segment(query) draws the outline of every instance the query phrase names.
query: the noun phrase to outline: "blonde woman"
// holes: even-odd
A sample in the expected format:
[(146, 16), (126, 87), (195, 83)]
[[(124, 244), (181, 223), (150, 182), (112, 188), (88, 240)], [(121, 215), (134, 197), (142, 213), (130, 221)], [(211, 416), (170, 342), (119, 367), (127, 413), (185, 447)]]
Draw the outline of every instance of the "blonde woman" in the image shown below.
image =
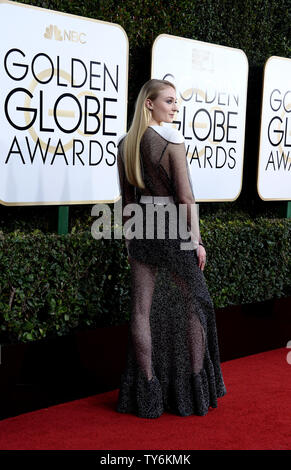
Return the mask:
[[(217, 398), (223, 396), (226, 392), (221, 370), (214, 309), (203, 274), (206, 261), (206, 252), (200, 235), (198, 219), (183, 135), (178, 130), (162, 123), (172, 123), (178, 110), (175, 87), (170, 81), (153, 79), (145, 83), (138, 96), (132, 124), (127, 134), (119, 141), (117, 158), (126, 242), (131, 271), (131, 314), (126, 367), (122, 375), (116, 411), (123, 413), (132, 413), (144, 418), (158, 418), (164, 411), (183, 416), (194, 414), (205, 415), (211, 407), (217, 407)], [(131, 212), (138, 213), (134, 225), (130, 225)], [(162, 236), (158, 226), (162, 217), (164, 222)], [(186, 224), (187, 232), (180, 229), (183, 219)], [(127, 204), (138, 204), (131, 207)]]

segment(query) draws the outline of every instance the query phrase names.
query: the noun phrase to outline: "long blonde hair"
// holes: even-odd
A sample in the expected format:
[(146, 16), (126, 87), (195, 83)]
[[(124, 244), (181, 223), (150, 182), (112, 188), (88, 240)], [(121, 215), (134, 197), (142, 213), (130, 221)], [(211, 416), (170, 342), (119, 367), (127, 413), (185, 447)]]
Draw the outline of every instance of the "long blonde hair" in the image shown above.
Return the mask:
[(166, 80), (151, 79), (144, 84), (140, 91), (136, 101), (134, 116), (131, 125), (125, 138), (123, 146), (126, 177), (131, 184), (140, 188), (145, 188), (144, 182), (142, 177), (140, 161), (140, 141), (151, 120), (151, 111), (146, 107), (145, 102), (148, 98), (154, 101), (161, 90), (169, 86), (175, 89), (174, 84)]

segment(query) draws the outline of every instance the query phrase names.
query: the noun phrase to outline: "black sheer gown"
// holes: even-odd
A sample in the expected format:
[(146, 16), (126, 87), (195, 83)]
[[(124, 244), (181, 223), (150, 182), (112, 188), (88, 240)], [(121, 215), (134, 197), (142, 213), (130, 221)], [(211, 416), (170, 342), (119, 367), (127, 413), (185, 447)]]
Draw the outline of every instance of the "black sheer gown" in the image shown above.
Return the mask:
[[(146, 206), (151, 205), (138, 202), (142, 194), (156, 196), (172, 196), (178, 212), (180, 205), (187, 203), (187, 220), (189, 224), (191, 207), (195, 200), (190, 177), (183, 135), (176, 130), (165, 126), (149, 126), (141, 139), (141, 165), (146, 189), (141, 190), (133, 186), (126, 180), (123, 150), (123, 139), (119, 142), (117, 160), (123, 209), (129, 203), (138, 203), (143, 212), (143, 239), (134, 238), (129, 241), (128, 247), (131, 270), (131, 313), (126, 366), (121, 378), (117, 407), (118, 412), (135, 414), (140, 417), (149, 418), (159, 417), (164, 411), (183, 416), (194, 414), (205, 415), (210, 407), (217, 408), (217, 398), (223, 396), (226, 392), (221, 370), (214, 307), (208, 291), (204, 276), (198, 265), (197, 249), (181, 250), (181, 241), (190, 240), (179, 237), (179, 230), (176, 239), (169, 237), (169, 217), (165, 217), (165, 238), (161, 239), (157, 236), (156, 221), (153, 239), (146, 239)], [(123, 216), (124, 223), (132, 216)]]

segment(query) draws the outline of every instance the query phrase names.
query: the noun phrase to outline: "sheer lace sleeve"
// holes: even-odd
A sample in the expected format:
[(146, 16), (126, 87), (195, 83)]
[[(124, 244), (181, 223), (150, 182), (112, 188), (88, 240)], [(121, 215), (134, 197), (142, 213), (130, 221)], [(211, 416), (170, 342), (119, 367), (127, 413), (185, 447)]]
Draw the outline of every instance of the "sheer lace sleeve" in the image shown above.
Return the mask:
[[(172, 182), (174, 187), (176, 202), (180, 204), (187, 204), (187, 224), (192, 233), (193, 234), (197, 235), (199, 243), (203, 243), (200, 233), (199, 226), (199, 222), (196, 204), (188, 166), (185, 145), (184, 143), (176, 144), (170, 143), (168, 148)], [(191, 211), (191, 205), (193, 208)]]
[[(120, 192), (122, 199), (122, 213), (123, 215), (124, 207), (128, 204), (136, 202), (135, 191), (135, 187), (128, 182), (126, 176), (123, 157), (123, 153), (122, 149), (123, 149), (122, 140), (118, 145), (117, 160), (119, 179), (119, 186)], [(131, 216), (122, 215), (122, 220), (123, 226)]]

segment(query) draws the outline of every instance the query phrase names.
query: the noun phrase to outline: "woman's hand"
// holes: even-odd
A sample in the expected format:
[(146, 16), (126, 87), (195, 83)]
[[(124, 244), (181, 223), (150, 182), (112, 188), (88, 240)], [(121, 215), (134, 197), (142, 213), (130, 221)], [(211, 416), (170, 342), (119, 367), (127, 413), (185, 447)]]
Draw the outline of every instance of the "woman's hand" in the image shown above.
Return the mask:
[(199, 268), (203, 271), (205, 267), (206, 261), (206, 252), (205, 248), (201, 245), (199, 245), (198, 248), (197, 252), (198, 260), (198, 264)]

